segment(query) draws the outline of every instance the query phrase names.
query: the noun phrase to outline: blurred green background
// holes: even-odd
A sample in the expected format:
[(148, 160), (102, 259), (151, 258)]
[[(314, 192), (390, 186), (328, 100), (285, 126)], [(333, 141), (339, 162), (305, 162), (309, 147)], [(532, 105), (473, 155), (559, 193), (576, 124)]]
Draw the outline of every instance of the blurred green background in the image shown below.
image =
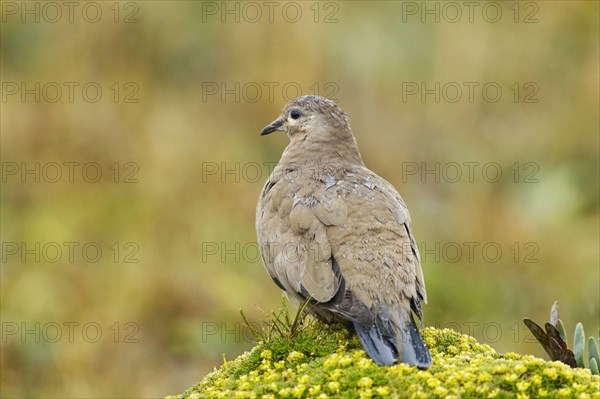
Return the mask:
[(2, 3), (1, 50), (1, 147), (2, 167), (1, 214), (1, 396), (82, 398), (157, 397), (181, 392), (212, 369), (254, 346), (241, 324), (240, 307), (255, 322), (280, 305), (280, 291), (265, 273), (256, 251), (254, 215), (258, 193), (288, 141), (283, 135), (259, 136), (260, 129), (277, 117), (285, 102), (298, 94), (320, 94), (336, 99), (347, 112), (367, 166), (394, 184), (407, 202), (421, 250), (429, 300), (424, 310), (427, 325), (456, 328), (500, 350), (546, 356), (520, 322), (525, 315), (541, 323), (547, 321), (551, 304), (558, 299), (563, 321), (571, 332), (579, 320), (590, 334), (600, 325), (599, 220), (599, 3), (586, 1), (518, 2), (321, 2), (75, 2), (72, 11), (62, 2), (6, 2)]

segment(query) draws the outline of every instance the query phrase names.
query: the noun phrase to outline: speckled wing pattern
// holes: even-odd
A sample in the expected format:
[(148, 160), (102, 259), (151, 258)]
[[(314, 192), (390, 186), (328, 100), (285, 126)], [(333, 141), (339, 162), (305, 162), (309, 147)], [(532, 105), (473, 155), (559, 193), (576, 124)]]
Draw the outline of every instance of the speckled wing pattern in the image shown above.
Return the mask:
[(426, 293), (418, 249), (410, 229), (410, 217), (404, 202), (392, 185), (361, 165), (311, 173), (295, 173), (278, 166), (264, 186), (257, 209), (257, 233), (262, 256), (268, 273), (293, 302), (297, 303), (310, 296), (315, 304), (312, 311), (325, 320), (338, 320), (352, 323), (357, 331), (365, 349), (379, 364), (393, 364), (400, 358), (411, 364), (428, 367), (431, 360), (416, 328), (410, 309), (422, 320), (421, 301), (426, 301)]

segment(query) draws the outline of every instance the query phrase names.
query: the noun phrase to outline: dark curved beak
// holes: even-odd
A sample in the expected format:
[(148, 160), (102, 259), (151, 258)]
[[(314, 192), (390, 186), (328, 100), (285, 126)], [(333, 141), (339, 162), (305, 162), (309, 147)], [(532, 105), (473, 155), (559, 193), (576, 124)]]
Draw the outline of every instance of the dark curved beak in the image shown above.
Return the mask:
[(284, 123), (283, 119), (280, 117), (267, 126), (261, 131), (261, 135), (266, 135), (271, 133), (275, 131), (284, 131), (283, 127)]

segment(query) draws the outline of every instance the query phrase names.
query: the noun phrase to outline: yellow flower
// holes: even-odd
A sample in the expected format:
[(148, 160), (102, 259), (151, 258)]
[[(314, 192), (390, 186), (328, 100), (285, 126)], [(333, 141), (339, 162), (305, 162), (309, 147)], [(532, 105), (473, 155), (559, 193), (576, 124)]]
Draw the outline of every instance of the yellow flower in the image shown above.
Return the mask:
[(513, 369), (518, 375), (522, 374), (527, 371), (527, 367), (520, 363), (519, 363), (515, 365)]
[(434, 394), (440, 397), (446, 397), (448, 393), (448, 391), (446, 388), (439, 386), (437, 386), (433, 391)]
[(339, 358), (338, 364), (343, 367), (349, 366), (352, 362), (352, 358), (348, 356), (345, 356), (340, 359)]
[(529, 387), (531, 385), (530, 382), (522, 381), (520, 381), (516, 383), (517, 390), (520, 391), (526, 391)]
[(333, 353), (324, 361), (323, 365), (325, 368), (329, 368), (330, 367), (335, 366), (341, 357), (339, 354), (335, 353)]
[(508, 367), (504, 364), (500, 364), (500, 365), (495, 366), (493, 370), (493, 373), (498, 374), (503, 374), (507, 372), (508, 371)]
[(567, 387), (557, 390), (559, 391), (558, 392), (559, 397), (569, 397), (571, 394), (571, 389)]
[(333, 393), (335, 393), (339, 392), (340, 387), (340, 383), (336, 381), (332, 381), (327, 384), (327, 386), (328, 390)]
[(270, 383), (267, 387), (268, 389), (274, 392), (276, 392), (278, 388), (278, 385), (275, 383)]
[(358, 381), (357, 385), (360, 387), (366, 388), (370, 388), (372, 386), (373, 382), (373, 381), (371, 378), (367, 377), (363, 377)]
[(274, 363), (274, 365), (273, 365), (276, 370), (280, 370), (284, 368), (285, 366), (285, 362), (282, 360)]
[(329, 378), (334, 381), (339, 379), (342, 375), (342, 370), (340, 369), (335, 369), (330, 373)]
[(315, 386), (311, 386), (308, 391), (308, 394), (312, 396), (315, 395), (321, 391), (321, 386), (319, 385), (313, 385)]
[(389, 387), (385, 386), (383, 387), (377, 387), (375, 388), (375, 392), (380, 396), (387, 396), (390, 394), (390, 390)]
[(281, 376), (284, 378), (289, 378), (293, 377), (295, 373), (294, 372), (292, 369), (289, 368), (281, 372)]
[(292, 394), (295, 398), (299, 398), (302, 397), (306, 389), (305, 385), (301, 384), (298, 385), (292, 388), (291, 392)]
[(293, 351), (288, 354), (287, 359), (289, 362), (293, 362), (301, 359), (306, 356), (301, 352), (295, 351)]
[(435, 378), (428, 378), (426, 382), (429, 387), (432, 388), (437, 387), (440, 385), (440, 381)]
[(298, 378), (298, 383), (301, 384), (307, 384), (309, 382), (310, 378), (308, 375), (303, 375)]
[(256, 398), (256, 394), (252, 392), (244, 391), (238, 391), (234, 393), (234, 398), (239, 399), (251, 399)]
[(550, 379), (555, 380), (557, 379), (558, 375), (557, 370), (554, 368), (545, 368), (542, 372), (542, 373), (550, 378)]

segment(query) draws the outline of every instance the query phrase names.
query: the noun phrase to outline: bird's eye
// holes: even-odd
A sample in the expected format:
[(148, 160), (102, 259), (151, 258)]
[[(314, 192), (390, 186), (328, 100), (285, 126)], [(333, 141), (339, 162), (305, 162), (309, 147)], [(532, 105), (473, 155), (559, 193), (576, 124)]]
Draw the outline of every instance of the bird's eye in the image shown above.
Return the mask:
[(290, 117), (295, 120), (299, 119), (302, 115), (302, 113), (301, 111), (297, 109), (292, 109), (290, 113)]

